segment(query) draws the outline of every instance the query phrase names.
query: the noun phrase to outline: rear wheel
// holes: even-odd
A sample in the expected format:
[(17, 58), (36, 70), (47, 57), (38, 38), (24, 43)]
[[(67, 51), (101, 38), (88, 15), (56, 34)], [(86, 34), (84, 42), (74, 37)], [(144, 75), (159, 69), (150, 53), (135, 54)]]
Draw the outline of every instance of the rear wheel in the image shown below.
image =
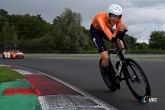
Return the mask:
[(101, 61), (102, 59), (101, 57), (99, 64), (101, 74), (104, 81), (107, 87), (113, 92), (114, 92), (118, 89), (116, 87), (112, 85), (112, 83), (110, 79), (110, 75), (109, 74), (108, 75), (106, 71), (105, 73), (105, 71), (101, 65)]
[(126, 59), (126, 62), (127, 68), (124, 69), (123, 67), (123, 70), (126, 81), (126, 85), (127, 84), (129, 88), (132, 93), (136, 98), (137, 99), (141, 102), (146, 103), (149, 101), (149, 97), (151, 96), (151, 92), (150, 85), (146, 76), (144, 72), (137, 62), (132, 59)]

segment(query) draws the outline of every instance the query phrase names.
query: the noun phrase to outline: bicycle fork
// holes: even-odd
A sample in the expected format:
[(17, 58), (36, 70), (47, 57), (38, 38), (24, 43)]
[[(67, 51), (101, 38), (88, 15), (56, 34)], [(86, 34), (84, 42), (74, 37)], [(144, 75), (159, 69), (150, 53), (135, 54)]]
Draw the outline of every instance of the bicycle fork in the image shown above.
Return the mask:
[[(133, 75), (130, 75), (130, 74), (127, 67), (127, 65), (125, 61), (119, 61), (119, 65), (117, 69), (117, 74), (116, 75), (118, 77), (119, 81), (125, 80), (126, 77), (123, 78), (121, 78), (122, 72), (123, 74), (129, 74), (127, 75), (127, 78), (129, 78), (132, 82), (139, 81), (140, 82), (140, 80), (139, 79), (138, 76), (136, 75), (136, 73), (133, 68), (130, 66), (133, 71), (134, 74)], [(126, 67), (125, 67), (126, 66)], [(125, 69), (124, 68), (125, 68)], [(124, 70), (123, 70), (124, 69)]]
[(119, 61), (119, 63), (117, 71), (116, 78), (117, 76), (120, 82), (126, 78), (121, 78), (123, 65), (124, 62), (123, 61)]
[(119, 65), (116, 76), (119, 76), (122, 68), (122, 61), (119, 61)]

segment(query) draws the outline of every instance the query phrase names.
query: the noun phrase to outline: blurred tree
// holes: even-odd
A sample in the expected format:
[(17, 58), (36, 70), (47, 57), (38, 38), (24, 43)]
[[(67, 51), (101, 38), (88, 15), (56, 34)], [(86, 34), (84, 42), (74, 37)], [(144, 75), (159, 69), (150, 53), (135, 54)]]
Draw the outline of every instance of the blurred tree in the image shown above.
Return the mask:
[(88, 44), (88, 39), (85, 33), (84, 32), (83, 27), (81, 25), (82, 19), (80, 14), (75, 12), (71, 12), (73, 11), (67, 8), (66, 8), (64, 12), (59, 16), (56, 17), (53, 22), (52, 36), (54, 36), (54, 41), (56, 46), (59, 50), (68, 51), (78, 52), (79, 50), (83, 50)]
[(165, 31), (153, 31), (150, 36), (149, 43), (149, 47), (152, 49), (165, 49)]
[(44, 21), (38, 14), (36, 18), (36, 16), (31, 16), (28, 14), (24, 15), (17, 15), (17, 16), (16, 20), (17, 18), (16, 24), (18, 31), (18, 32), (20, 39), (24, 40), (36, 38), (41, 37), (48, 33), (49, 29), (49, 24), (45, 21)]
[(4, 25), (6, 21), (7, 15), (8, 17), (8, 12), (6, 10), (2, 9), (0, 9), (0, 31)]
[(0, 9), (0, 16), (2, 16), (6, 17), (8, 14), (8, 12), (6, 10), (2, 9)]
[(2, 27), (2, 31), (1, 32), (2, 36), (1, 40), (5, 41), (3, 42), (5, 43), (9, 43), (13, 42), (13, 43), (18, 41), (18, 40), (17, 36), (18, 38), (16, 27), (13, 25), (10, 26), (9, 22), (7, 20), (5, 23), (5, 26)]
[(137, 39), (127, 34), (126, 33), (124, 40), (125, 38), (125, 41), (127, 45), (131, 45), (137, 42)]
[(139, 50), (147, 50), (148, 48), (148, 44), (144, 42), (143, 43), (139, 43), (141, 44), (137, 47)]

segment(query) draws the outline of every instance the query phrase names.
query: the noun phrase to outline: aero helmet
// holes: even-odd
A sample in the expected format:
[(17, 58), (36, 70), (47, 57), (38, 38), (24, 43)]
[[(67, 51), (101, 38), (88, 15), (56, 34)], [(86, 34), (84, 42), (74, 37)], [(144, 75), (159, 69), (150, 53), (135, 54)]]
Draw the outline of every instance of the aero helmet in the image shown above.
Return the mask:
[(116, 4), (112, 4), (108, 7), (107, 14), (107, 15), (110, 20), (110, 14), (113, 14), (119, 16), (120, 19), (122, 16), (122, 9), (120, 5)]

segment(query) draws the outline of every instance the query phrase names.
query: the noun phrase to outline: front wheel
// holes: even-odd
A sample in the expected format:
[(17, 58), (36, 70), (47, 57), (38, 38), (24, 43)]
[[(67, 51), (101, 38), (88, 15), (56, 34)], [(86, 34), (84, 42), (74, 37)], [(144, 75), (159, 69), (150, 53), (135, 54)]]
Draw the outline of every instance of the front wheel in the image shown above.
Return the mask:
[(127, 84), (129, 88), (132, 93), (136, 98), (137, 99), (141, 102), (146, 103), (148, 103), (149, 99), (149, 98), (151, 95), (151, 90), (149, 82), (144, 72), (137, 62), (132, 59), (126, 59), (126, 66), (128, 67), (124, 68), (123, 67), (124, 76), (126, 81), (126, 85)]

